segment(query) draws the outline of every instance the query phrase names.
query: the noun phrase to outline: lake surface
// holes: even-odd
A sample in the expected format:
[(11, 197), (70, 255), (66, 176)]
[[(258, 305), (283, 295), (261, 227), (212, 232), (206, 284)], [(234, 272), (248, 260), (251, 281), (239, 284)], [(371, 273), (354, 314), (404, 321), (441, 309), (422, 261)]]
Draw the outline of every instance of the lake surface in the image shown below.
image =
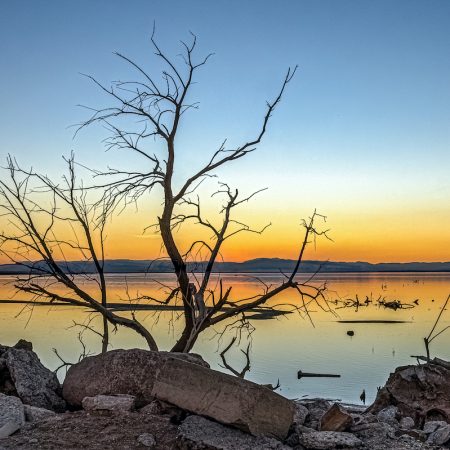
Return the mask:
[[(251, 337), (251, 369), (246, 378), (259, 383), (276, 383), (279, 378), (281, 387), (279, 392), (289, 398), (314, 397), (319, 396), (357, 403), (364, 388), (369, 402), (374, 399), (378, 386), (383, 385), (391, 371), (398, 366), (413, 363), (411, 355), (424, 354), (423, 338), (428, 334), (445, 300), (450, 293), (450, 273), (393, 273), (347, 274), (322, 274), (313, 281), (318, 284), (327, 283), (327, 297), (335, 312), (327, 312), (311, 304), (312, 325), (308, 319), (296, 313), (270, 320), (255, 320), (251, 322), (256, 328)], [(81, 351), (81, 346), (77, 338), (80, 328), (72, 326), (74, 321), (79, 323), (88, 320), (89, 312), (80, 308), (61, 306), (36, 306), (32, 308), (8, 304), (0, 304), (0, 344), (12, 345), (20, 338), (30, 340), (44, 364), (55, 369), (60, 363), (52, 349), (56, 348), (66, 361), (76, 361)], [(127, 302), (127, 294), (161, 294), (164, 285), (173, 285), (174, 277), (169, 274), (108, 274), (109, 296), (111, 302)], [(181, 324), (176, 312), (160, 312), (138, 311), (136, 317), (150, 327), (161, 349), (169, 349), (178, 335)], [(212, 367), (224, 371), (218, 350), (231, 341), (231, 334), (226, 334), (220, 343), (215, 332), (221, 332), (221, 327), (203, 334), (193, 350), (202, 354)], [(261, 291), (261, 282), (255, 279), (255, 274), (229, 274), (222, 276), (224, 285), (233, 285), (233, 298), (249, 296)], [(144, 341), (133, 332), (120, 328), (112, 337), (112, 348), (146, 347)], [(434, 341), (431, 348), (433, 356), (450, 359), (450, 329)], [(0, 275), (0, 299), (9, 299), (13, 294), (12, 277)], [(228, 353), (228, 362), (240, 371), (246, 360), (237, 347)], [(86, 332), (83, 339), (88, 349), (95, 354), (100, 348), (100, 340), (94, 333)], [(297, 379), (297, 371), (340, 374), (341, 378), (309, 378)], [(359, 308), (340, 308), (342, 299), (355, 299), (357, 294), (362, 303), (367, 297), (373, 301)], [(413, 307), (393, 310), (378, 304), (379, 297), (389, 301), (398, 300)], [(397, 320), (405, 323), (340, 323), (339, 320)], [(279, 274), (256, 274), (266, 284), (274, 284), (280, 281)], [(283, 294), (276, 302), (298, 302), (298, 298), (293, 291)], [(450, 324), (450, 311), (445, 311), (438, 330)], [(244, 335), (240, 348), (246, 348), (248, 340)], [(88, 283), (85, 287), (94, 290), (95, 286)], [(352, 329), (354, 336), (346, 335)]]

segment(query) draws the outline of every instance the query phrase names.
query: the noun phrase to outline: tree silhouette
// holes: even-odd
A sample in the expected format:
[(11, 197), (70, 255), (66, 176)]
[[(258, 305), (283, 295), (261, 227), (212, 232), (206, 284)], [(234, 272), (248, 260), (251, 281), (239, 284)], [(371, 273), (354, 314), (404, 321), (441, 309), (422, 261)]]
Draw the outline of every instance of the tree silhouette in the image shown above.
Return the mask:
[[(315, 226), (315, 219), (324, 217), (314, 212), (309, 221), (304, 223), (305, 234), (294, 269), (290, 274), (283, 274), (283, 281), (276, 287), (265, 286), (263, 293), (250, 299), (232, 299), (232, 286), (225, 287), (222, 281), (211, 283), (211, 276), (224, 242), (240, 233), (262, 233), (267, 227), (257, 230), (233, 218), (234, 208), (247, 202), (260, 191), (245, 196), (225, 183), (220, 183), (217, 191), (212, 193), (213, 197), (225, 199), (221, 209), (222, 221), (217, 227), (203, 215), (199, 196), (194, 195), (204, 179), (215, 175), (215, 171), (254, 152), (264, 136), (271, 116), (279, 104), (286, 89), (295, 74), (297, 67), (288, 69), (273, 100), (267, 102), (259, 130), (253, 138), (231, 149), (224, 140), (218, 149), (214, 151), (204, 166), (193, 170), (191, 175), (181, 183), (181, 187), (176, 190), (174, 180), (175, 161), (179, 151), (176, 140), (185, 113), (199, 106), (189, 98), (197, 71), (204, 67), (211, 55), (196, 58), (197, 37), (192, 34), (190, 42), (182, 42), (181, 64), (162, 51), (153, 33), (151, 40), (156, 56), (165, 65), (160, 78), (150, 75), (140, 64), (119, 53), (115, 54), (130, 66), (138, 77), (138, 81), (121, 81), (105, 86), (92, 76), (88, 76), (112, 101), (108, 107), (100, 109), (90, 108), (93, 115), (79, 126), (78, 131), (97, 122), (107, 127), (111, 133), (106, 141), (108, 149), (126, 150), (142, 159), (143, 171), (130, 171), (116, 169), (96, 175), (109, 178), (101, 187), (107, 189), (108, 195), (117, 204), (134, 201), (158, 187), (163, 191), (163, 206), (155, 228), (160, 235), (166, 252), (177, 278), (177, 286), (170, 298), (175, 301), (180, 298), (183, 308), (184, 328), (172, 351), (190, 352), (200, 333), (207, 328), (261, 306), (266, 305), (268, 301), (287, 289), (294, 289), (301, 298), (300, 307), (306, 310), (308, 302), (323, 300), (323, 288), (318, 288), (309, 282), (302, 283), (295, 280), (307, 244), (319, 235), (326, 235), (326, 231), (318, 231)], [(184, 253), (177, 242), (176, 233), (180, 226), (191, 220), (211, 234), (211, 239), (194, 240)], [(208, 256), (202, 267), (201, 276), (190, 276), (187, 262), (201, 250), (207, 252)], [(164, 151), (162, 155), (157, 155), (150, 150), (155, 138), (163, 143)]]
[[(315, 211), (307, 221), (303, 221), (305, 235), (299, 246), (298, 255), (291, 273), (281, 273), (282, 279), (277, 285), (268, 285), (260, 280), (262, 290), (249, 298), (235, 298), (232, 285), (227, 285), (219, 274), (213, 274), (225, 242), (241, 233), (262, 234), (269, 225), (256, 229), (234, 217), (236, 208), (243, 206), (262, 190), (245, 195), (222, 181), (211, 196), (220, 206), (220, 224), (204, 216), (198, 189), (204, 180), (217, 176), (218, 169), (231, 164), (254, 152), (266, 133), (271, 116), (279, 104), (298, 67), (288, 69), (274, 98), (267, 102), (259, 128), (254, 137), (237, 146), (229, 147), (226, 140), (212, 153), (203, 166), (192, 169), (191, 174), (179, 184), (174, 182), (175, 161), (180, 151), (176, 143), (181, 124), (187, 112), (199, 106), (189, 98), (197, 72), (205, 66), (211, 55), (196, 58), (197, 39), (193, 34), (189, 42), (181, 42), (182, 50), (181, 59), (171, 59), (161, 49), (152, 34), (151, 41), (155, 55), (165, 65), (159, 77), (151, 75), (141, 66), (126, 56), (116, 53), (132, 70), (137, 77), (136, 81), (116, 81), (107, 87), (91, 76), (87, 76), (106, 96), (112, 104), (103, 109), (90, 108), (91, 116), (77, 127), (77, 132), (94, 124), (105, 126), (111, 132), (105, 142), (108, 150), (120, 149), (139, 159), (139, 169), (130, 171), (123, 168), (94, 171), (94, 187), (76, 183), (74, 157), (68, 158), (69, 174), (60, 185), (37, 173), (23, 170), (10, 158), (8, 164), (10, 182), (1, 181), (0, 195), (3, 199), (2, 209), (14, 224), (11, 232), (0, 235), (0, 250), (13, 261), (21, 264), (30, 270), (28, 277), (19, 277), (15, 288), (39, 298), (87, 307), (104, 317), (103, 350), (108, 346), (108, 323), (132, 328), (145, 338), (150, 349), (157, 350), (157, 345), (151, 334), (135, 317), (123, 317), (108, 308), (107, 287), (104, 271), (104, 231), (107, 220), (120, 210), (150, 194), (162, 196), (162, 209), (153, 228), (160, 236), (164, 250), (176, 276), (176, 286), (169, 289), (164, 298), (144, 297), (152, 303), (166, 306), (182, 304), (183, 328), (171, 351), (190, 352), (201, 332), (223, 323), (223, 331), (249, 329), (249, 320), (246, 313), (259, 309), (270, 315), (277, 307), (297, 310), (309, 318), (309, 304), (314, 303), (328, 310), (324, 294), (325, 286), (313, 283), (314, 275), (303, 281), (296, 279), (307, 245), (319, 236), (327, 236), (327, 231), (316, 228), (316, 220), (326, 218)], [(83, 260), (93, 263), (94, 274), (84, 273), (80, 275), (98, 283), (99, 295), (95, 297), (84, 290), (65, 262), (63, 247), (76, 249)], [(208, 234), (207, 238), (193, 239), (184, 249), (177, 238), (178, 229), (191, 222)], [(35, 198), (39, 191), (29, 186), (37, 181), (51, 199), (49, 208)], [(271, 301), (288, 289), (298, 294), (298, 299), (287, 304)], [(58, 238), (55, 231), (60, 223), (73, 230), (76, 239), (70, 241), (63, 236)], [(69, 294), (62, 294), (51, 288), (56, 284), (68, 288)], [(164, 149), (158, 153), (151, 150), (156, 140)], [(36, 216), (48, 218), (45, 227)], [(96, 198), (95, 202), (87, 200), (92, 193)]]

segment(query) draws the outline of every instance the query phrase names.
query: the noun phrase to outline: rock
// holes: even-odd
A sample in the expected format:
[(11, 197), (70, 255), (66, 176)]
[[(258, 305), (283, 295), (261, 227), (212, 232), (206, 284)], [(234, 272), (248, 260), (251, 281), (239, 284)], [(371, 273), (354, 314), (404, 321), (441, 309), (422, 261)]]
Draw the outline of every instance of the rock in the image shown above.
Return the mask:
[(364, 416), (359, 414), (351, 414), (352, 420), (353, 418), (353, 423), (351, 426), (350, 431), (352, 430), (354, 426), (359, 425), (364, 423), (368, 423), (368, 422)]
[(154, 436), (152, 434), (148, 433), (144, 433), (140, 435), (139, 435), (137, 439), (138, 443), (139, 443), (144, 446), (152, 449), (156, 447), (156, 440)]
[(397, 424), (398, 422), (396, 418), (396, 417), (398, 413), (398, 408), (394, 406), (388, 406), (378, 412), (377, 417), (378, 421), (390, 424)]
[(302, 425), (304, 424), (306, 419), (309, 414), (309, 410), (304, 406), (301, 404), (297, 402), (293, 402), (294, 404), (294, 416), (293, 421), (295, 424)]
[(16, 397), (12, 396), (8, 396), (4, 394), (0, 394), (0, 428), (7, 423), (12, 422), (17, 424), (21, 427), (25, 422), (25, 416), (24, 407), (20, 399)]
[(138, 411), (142, 414), (159, 415), (164, 415), (169, 416), (171, 421), (174, 423), (181, 423), (186, 416), (186, 412), (174, 405), (158, 400), (154, 400), (149, 404), (143, 407)]
[(450, 425), (446, 425), (446, 426), (439, 428), (435, 431), (430, 434), (426, 442), (429, 444), (434, 445), (443, 445), (450, 441)]
[(163, 415), (164, 413), (164, 409), (162, 406), (161, 402), (157, 400), (155, 400), (150, 403), (139, 409), (139, 413), (145, 414), (156, 415)]
[(146, 350), (136, 349), (126, 350), (121, 349), (111, 351), (98, 355), (85, 358), (80, 362), (71, 366), (68, 371), (63, 384), (63, 396), (68, 403), (75, 407), (81, 407), (82, 400), (86, 397), (94, 397), (98, 395), (127, 394), (136, 396), (136, 407), (145, 405), (153, 401), (152, 391), (156, 373), (168, 356), (179, 358), (206, 367), (210, 366), (197, 355), (165, 352), (154, 352)]
[(414, 428), (415, 424), (414, 420), (411, 417), (407, 416), (405, 417), (403, 417), (400, 421), (400, 427), (405, 430), (409, 430), (413, 428)]
[(425, 442), (427, 438), (427, 434), (421, 430), (412, 429), (408, 430), (404, 430), (400, 429), (395, 432), (396, 437), (397, 436), (403, 436), (407, 435), (418, 441)]
[(175, 358), (167, 358), (165, 362), (160, 368), (153, 387), (152, 395), (156, 398), (173, 404), (185, 410), (214, 419), (224, 424), (234, 426), (254, 435), (265, 435), (285, 439), (293, 421), (294, 407), (291, 401), (270, 390), (249, 381), (183, 361)]
[(344, 403), (340, 403), (341, 408), (342, 408), (347, 412), (351, 414), (362, 414), (366, 412), (367, 408), (367, 407), (363, 405), (359, 405)]
[(4, 346), (0, 345), (0, 393), (4, 393), (2, 394), (17, 396), (17, 392), (11, 379), (10, 373), (6, 363), (6, 353), (9, 347)]
[(313, 429), (305, 426), (299, 425), (298, 424), (295, 428), (299, 435), (306, 433), (309, 433), (317, 431)]
[(42, 408), (37, 407), (28, 405), (24, 405), (25, 417), (26, 421), (29, 422), (36, 423), (54, 416), (57, 414), (53, 411)]
[(351, 415), (341, 409), (336, 402), (322, 417), (320, 423), (320, 431), (344, 431), (350, 428), (353, 423), (353, 419)]
[(289, 445), (289, 446), (297, 448), (299, 444), (300, 440), (300, 436), (305, 433), (309, 433), (314, 432), (317, 430), (311, 428), (300, 425), (294, 423), (290, 430), (291, 432), (289, 436), (285, 441), (285, 444)]
[[(402, 434), (404, 435), (399, 436), (399, 442), (402, 443), (406, 444), (408, 449), (418, 448), (419, 444), (414, 437), (407, 434)], [(420, 445), (419, 449), (421, 447)]]
[(450, 369), (440, 365), (430, 363), (417, 366), (406, 366), (397, 368), (390, 376), (385, 386), (379, 390), (377, 397), (374, 403), (369, 409), (369, 411), (376, 414), (381, 410), (392, 405), (396, 406), (401, 416), (408, 416), (414, 419), (415, 423), (419, 425), (428, 420), (441, 420), (450, 421)]
[(29, 351), (33, 351), (33, 347), (32, 343), (23, 339), (20, 339), (14, 346), (15, 349), (20, 349)]
[(25, 413), (23, 405), (19, 398), (3, 394), (0, 394), (0, 439), (6, 438), (20, 429), (25, 424)]
[(22, 344), (17, 348), (8, 348), (3, 356), (5, 358), (8, 371), (18, 397), (26, 404), (59, 412), (64, 411), (66, 406), (64, 400), (60, 397), (61, 388), (60, 384), (55, 374), (42, 365), (37, 355), (32, 351), (25, 348)]
[(329, 401), (321, 399), (310, 399), (306, 400), (303, 400), (299, 402), (308, 409), (309, 413), (304, 423), (307, 427), (314, 428), (316, 431), (319, 427), (321, 418), (330, 408), (331, 404)]
[(9, 421), (4, 424), (4, 425), (0, 427), (0, 439), (6, 438), (7, 437), (13, 434), (21, 428), (20, 424), (14, 421)]
[(131, 395), (123, 394), (117, 394), (115, 395), (98, 395), (94, 397), (85, 397), (82, 401), (83, 409), (89, 412), (120, 412), (131, 411), (135, 409), (135, 397)]
[(390, 424), (382, 422), (374, 422), (372, 423), (366, 423), (352, 427), (352, 432), (358, 434), (358, 437), (365, 437), (377, 435), (384, 439), (386, 438), (395, 439), (396, 435), (395, 436), (396, 429)]
[(433, 432), (442, 427), (443, 427), (447, 426), (447, 422), (441, 421), (426, 421), (423, 427), (423, 431), (428, 434), (432, 433)]
[(351, 414), (351, 415), (353, 419), (353, 424), (350, 429), (350, 431), (353, 431), (358, 429), (358, 427), (364, 426), (371, 423), (378, 422), (377, 417), (372, 414), (368, 413), (363, 415), (361, 414)]
[(177, 438), (177, 448), (181, 450), (253, 450), (257, 449), (272, 450), (289, 450), (289, 448), (273, 438), (261, 437), (256, 437), (245, 433), (239, 430), (227, 427), (216, 422), (211, 421), (203, 417), (191, 415), (180, 425)]
[[(355, 436), (364, 441), (364, 449), (391, 450), (403, 450), (415, 448), (404, 444), (398, 445), (398, 436), (396, 435), (397, 429), (391, 425), (383, 422), (373, 422), (371, 423), (362, 424), (357, 427), (353, 427)], [(403, 430), (403, 434), (409, 432)], [(421, 447), (422, 448), (422, 444), (418, 443)]]
[(298, 445), (299, 447), (299, 435), (296, 433), (291, 433), (288, 438), (284, 441), (286, 445), (292, 448), (297, 448)]
[(362, 441), (352, 434), (345, 432), (321, 431), (315, 431), (311, 433), (306, 433), (300, 436), (300, 444), (308, 449), (317, 450), (322, 450), (340, 448), (356, 448), (362, 445)]

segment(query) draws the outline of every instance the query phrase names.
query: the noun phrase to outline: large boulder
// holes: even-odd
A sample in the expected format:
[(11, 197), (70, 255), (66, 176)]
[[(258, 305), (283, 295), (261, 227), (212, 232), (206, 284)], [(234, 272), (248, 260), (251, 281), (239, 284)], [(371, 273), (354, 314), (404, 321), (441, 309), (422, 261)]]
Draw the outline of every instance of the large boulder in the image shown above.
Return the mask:
[(196, 365), (174, 358), (168, 358), (159, 370), (152, 391), (155, 398), (174, 404), (181, 408), (194, 413), (212, 418), (224, 424), (233, 426), (254, 435), (272, 436), (281, 439), (285, 439), (293, 422), (294, 406), (292, 402), (269, 389), (246, 380)]
[(10, 395), (18, 396), (22, 401), (25, 404), (60, 412), (65, 410), (65, 403), (61, 396), (61, 386), (55, 374), (51, 371), (42, 365), (37, 355), (33, 352), (31, 344), (25, 341), (20, 341), (13, 347), (0, 346), (0, 392)]
[(428, 364), (399, 367), (390, 376), (385, 386), (380, 390), (374, 403), (368, 410), (375, 414), (391, 406), (395, 406), (400, 417), (408, 416), (414, 419), (416, 425), (421, 427), (426, 420), (443, 420), (450, 423), (450, 369), (439, 364)]
[(81, 407), (84, 398), (100, 395), (128, 394), (136, 397), (136, 406), (143, 406), (151, 402), (154, 398), (152, 391), (158, 369), (169, 355), (178, 358), (206, 367), (210, 367), (200, 356), (192, 354), (161, 352), (156, 352), (139, 349), (132, 349), (128, 350), (118, 349), (98, 355), (85, 358), (80, 362), (71, 366), (68, 371), (63, 384), (63, 398), (74, 407)]
[(118, 350), (87, 358), (70, 368), (63, 385), (63, 396), (69, 404), (77, 407), (81, 406), (83, 398), (99, 395), (127, 394), (135, 396), (137, 407), (147, 404), (156, 399), (173, 404), (184, 410), (209, 417), (219, 422), (239, 428), (252, 434), (273, 436), (284, 439), (293, 421), (293, 403), (268, 389), (248, 381), (209, 369), (203, 361), (192, 355), (156, 352), (134, 349), (132, 350)]

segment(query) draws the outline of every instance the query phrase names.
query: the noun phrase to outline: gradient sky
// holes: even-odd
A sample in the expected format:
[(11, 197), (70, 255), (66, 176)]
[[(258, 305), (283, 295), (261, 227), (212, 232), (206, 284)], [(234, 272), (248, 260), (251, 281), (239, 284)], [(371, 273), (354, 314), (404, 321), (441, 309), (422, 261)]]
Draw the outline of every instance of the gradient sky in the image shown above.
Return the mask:
[[(242, 236), (229, 244), (223, 254), (228, 261), (264, 256), (295, 257), (301, 236), (300, 219), (316, 208), (327, 216), (333, 242), (318, 242), (317, 249), (311, 248), (307, 257), (333, 260), (410, 261), (450, 260), (450, 2), (446, 0), (232, 1), (17, 1), (2, 1), (0, 8), (0, 131), (0, 160), (10, 152), (21, 162), (58, 178), (63, 168), (61, 156), (74, 150), (79, 161), (91, 167), (122, 166), (130, 159), (119, 153), (106, 155), (100, 141), (105, 135), (99, 128), (86, 131), (73, 140), (73, 129), (67, 127), (88, 117), (76, 104), (105, 106), (105, 99), (80, 73), (90, 73), (105, 82), (129, 77), (130, 71), (111, 52), (120, 51), (144, 64), (151, 71), (155, 66), (148, 40), (155, 20), (158, 41), (169, 54), (179, 53), (179, 39), (187, 39), (189, 29), (198, 35), (200, 53), (216, 52), (214, 57), (200, 74), (191, 99), (200, 101), (200, 109), (190, 114), (180, 131), (177, 181), (202, 164), (226, 136), (232, 144), (253, 137), (264, 111), (265, 101), (275, 95), (287, 66), (299, 64), (299, 70), (271, 121), (268, 133), (258, 152), (220, 172), (221, 178), (246, 192), (262, 187), (270, 188), (238, 216), (258, 226), (273, 222), (265, 236)], [(131, 212), (115, 221), (110, 231), (108, 257), (152, 258), (158, 254), (159, 244), (155, 236), (142, 236), (142, 230), (158, 212), (160, 202), (156, 196), (144, 204), (138, 214)]]

